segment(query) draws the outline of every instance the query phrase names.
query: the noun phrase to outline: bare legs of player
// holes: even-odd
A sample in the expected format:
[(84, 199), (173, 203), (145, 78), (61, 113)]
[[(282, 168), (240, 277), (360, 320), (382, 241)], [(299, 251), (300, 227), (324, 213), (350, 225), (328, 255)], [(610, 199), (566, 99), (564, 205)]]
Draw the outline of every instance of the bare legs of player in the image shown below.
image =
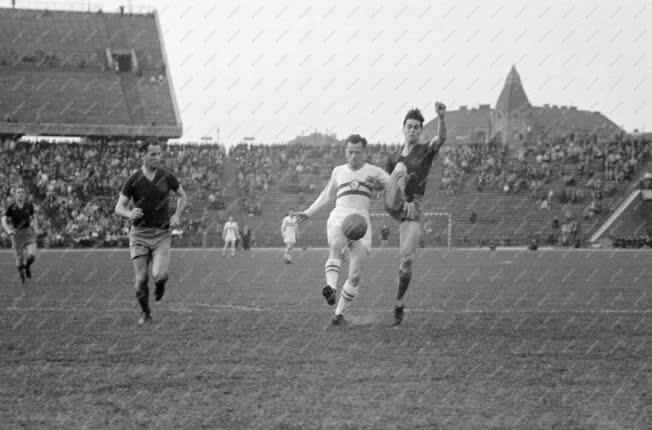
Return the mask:
[(403, 319), (403, 314), (404, 306), (403, 299), (406, 293), (410, 283), (412, 275), (412, 267), (421, 231), (421, 224), (417, 221), (402, 221), (399, 226), (400, 252), (400, 257), (398, 277), (398, 284), (396, 300), (394, 311), (394, 323), (397, 325), (401, 323)]
[(338, 316), (343, 315), (357, 295), (363, 267), (368, 257), (368, 249), (358, 241), (354, 241), (349, 244), (350, 257), (348, 278), (344, 284), (340, 296), (335, 313), (335, 318), (333, 322), (336, 323), (338, 319)]
[(141, 308), (142, 315), (139, 323), (143, 323), (151, 321), (151, 311), (149, 305), (149, 293), (148, 282), (149, 256), (144, 255), (132, 259), (134, 268), (135, 278), (136, 297)]
[(16, 259), (16, 266), (20, 277), (21, 283), (25, 283), (25, 278), (31, 278), (31, 266), (34, 262), (36, 258), (36, 244), (32, 243), (28, 243), (22, 250), (16, 251), (15, 255)]
[(155, 284), (155, 290), (154, 295), (156, 301), (160, 301), (165, 293), (165, 285), (169, 276), (170, 251), (168, 247), (166, 250), (155, 252), (152, 256), (151, 264), (152, 268), (152, 274)]
[(326, 285), (323, 290), (323, 295), (329, 305), (334, 305), (336, 300), (337, 285), (342, 263), (342, 250), (346, 247), (347, 243), (346, 239), (342, 236), (331, 230), (328, 230), (329, 256), (325, 264), (325, 271)]
[(225, 256), (226, 254), (227, 249), (231, 249), (231, 255), (232, 257), (235, 256), (236, 252), (236, 245), (235, 247), (236, 242), (234, 241), (225, 241), (224, 247), (223, 248), (222, 255)]
[(291, 242), (286, 244), (286, 247), (284, 255), (284, 263), (287, 264), (291, 264), (292, 262), (292, 257), (291, 255), (293, 247), (293, 242), (292, 244)]

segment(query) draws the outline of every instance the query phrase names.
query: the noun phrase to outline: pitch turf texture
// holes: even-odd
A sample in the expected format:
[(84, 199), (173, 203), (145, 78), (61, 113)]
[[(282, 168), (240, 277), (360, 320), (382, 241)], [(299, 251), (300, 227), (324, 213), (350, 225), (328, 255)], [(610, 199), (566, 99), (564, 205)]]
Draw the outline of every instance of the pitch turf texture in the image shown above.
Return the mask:
[(375, 250), (366, 267), (360, 293), (348, 315), (349, 327), (328, 327), (332, 311), (321, 296), (325, 250), (295, 252), (294, 265), (283, 265), (281, 250), (259, 250), (229, 258), (214, 250), (173, 250), (170, 285), (162, 302), (153, 304), (154, 324), (139, 326), (128, 250), (41, 251), (32, 281), (20, 287), (9, 251), (0, 252), (0, 280), (0, 428), (314, 428), (517, 428), (652, 429), (651, 376), (652, 251), (524, 250), (420, 250), (406, 304), (406, 317), (402, 326), (391, 327), (396, 268), (396, 249)]

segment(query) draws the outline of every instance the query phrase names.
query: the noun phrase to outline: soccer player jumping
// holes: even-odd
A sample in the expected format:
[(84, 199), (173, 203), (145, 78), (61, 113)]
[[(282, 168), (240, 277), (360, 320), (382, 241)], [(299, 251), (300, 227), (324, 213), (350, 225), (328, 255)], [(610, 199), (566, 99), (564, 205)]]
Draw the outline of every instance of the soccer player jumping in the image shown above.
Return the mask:
[[(379, 167), (365, 162), (367, 140), (359, 135), (351, 135), (346, 140), (345, 152), (347, 163), (334, 167), (329, 181), (314, 203), (306, 211), (294, 213), (298, 223), (303, 223), (333, 198), (337, 201), (327, 221), (327, 238), (329, 246), (329, 257), (325, 264), (326, 285), (321, 292), (329, 305), (335, 304), (337, 286), (342, 260), (342, 251), (348, 248), (350, 255), (348, 278), (344, 284), (332, 321), (332, 325), (343, 325), (345, 321), (343, 315), (357, 294), (360, 281), (362, 268), (367, 258), (371, 246), (372, 234), (369, 214), (370, 198), (373, 190), (380, 190), (389, 184), (390, 176)], [(365, 217), (368, 226), (365, 236), (357, 241), (349, 241), (344, 235), (341, 223), (351, 213), (357, 213)]]
[(402, 324), (404, 314), (404, 306), (403, 299), (410, 283), (412, 275), (412, 266), (421, 231), (422, 211), (423, 200), (428, 176), (433, 160), (446, 140), (446, 126), (444, 118), (446, 107), (443, 103), (435, 102), (435, 108), (439, 121), (437, 134), (428, 144), (419, 142), (423, 126), (424, 118), (419, 109), (411, 109), (406, 115), (403, 122), (403, 131), (405, 142), (397, 151), (389, 155), (385, 168), (391, 175), (392, 181), (385, 194), (385, 205), (387, 212), (399, 222), (400, 261), (398, 275), (398, 288), (394, 310), (394, 325)]
[(14, 193), (15, 202), (8, 206), (4, 214), (1, 219), (2, 226), (6, 232), (12, 239), (12, 247), (15, 254), (17, 268), (22, 285), (26, 278), (31, 278), (31, 265), (35, 262), (36, 246), (36, 238), (35, 233), (39, 233), (39, 229), (33, 206), (26, 198), (26, 193), (23, 186), (17, 186)]
[[(160, 167), (162, 150), (161, 145), (155, 142), (145, 142), (139, 148), (143, 155), (143, 163), (141, 168), (133, 173), (125, 182), (115, 208), (115, 213), (131, 220), (132, 224), (129, 234), (129, 241), (135, 276), (136, 297), (143, 313), (138, 323), (151, 322), (151, 311), (149, 305), (149, 295), (148, 280), (150, 268), (155, 284), (155, 300), (159, 301), (163, 297), (168, 276), (171, 240), (170, 228), (179, 225), (181, 215), (187, 203), (187, 195), (177, 178), (170, 172)], [(170, 217), (169, 213), (169, 192), (174, 192), (178, 196), (176, 212)], [(130, 200), (134, 202), (134, 208), (130, 210), (127, 206)]]

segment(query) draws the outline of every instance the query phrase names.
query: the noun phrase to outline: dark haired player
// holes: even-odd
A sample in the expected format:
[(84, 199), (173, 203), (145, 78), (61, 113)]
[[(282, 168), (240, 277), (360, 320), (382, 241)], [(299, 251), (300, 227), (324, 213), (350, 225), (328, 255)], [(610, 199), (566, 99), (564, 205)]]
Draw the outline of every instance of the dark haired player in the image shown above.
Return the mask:
[(394, 310), (394, 322), (397, 326), (402, 322), (404, 315), (404, 306), (403, 299), (410, 283), (412, 275), (412, 266), (421, 231), (422, 211), (423, 198), (430, 168), (435, 157), (446, 140), (446, 126), (444, 118), (446, 108), (443, 103), (435, 102), (435, 109), (439, 119), (439, 127), (437, 135), (427, 144), (419, 142), (423, 126), (424, 118), (419, 109), (411, 109), (406, 115), (403, 122), (403, 133), (406, 141), (397, 151), (389, 155), (385, 167), (392, 177), (392, 181), (385, 194), (385, 204), (387, 212), (399, 222), (400, 259), (398, 277), (398, 288)]
[(36, 235), (39, 230), (32, 203), (27, 201), (25, 190), (23, 186), (17, 186), (14, 192), (15, 202), (9, 205), (1, 219), (2, 226), (6, 232), (11, 237), (12, 243), (12, 247), (15, 254), (17, 270), (22, 284), (24, 284), (26, 278), (31, 278), (31, 265), (35, 262), (36, 246)]
[[(139, 147), (143, 158), (142, 167), (136, 171), (125, 181), (114, 212), (133, 221), (129, 235), (130, 248), (135, 274), (136, 296), (142, 312), (140, 324), (151, 321), (151, 313), (149, 305), (148, 277), (150, 268), (155, 285), (154, 297), (157, 302), (163, 297), (167, 280), (170, 257), (171, 235), (169, 229), (179, 224), (181, 215), (187, 203), (187, 195), (176, 177), (170, 172), (160, 166), (162, 150), (160, 144), (153, 142), (146, 142)], [(178, 196), (176, 212), (170, 217), (169, 213), (169, 192), (174, 192)], [(134, 204), (133, 210), (126, 207), (131, 200)]]
[[(345, 154), (347, 163), (334, 167), (329, 181), (321, 193), (307, 210), (294, 213), (298, 223), (304, 222), (321, 209), (326, 203), (335, 198), (335, 207), (331, 212), (327, 222), (327, 238), (329, 246), (329, 256), (325, 264), (326, 285), (321, 292), (329, 305), (335, 305), (338, 278), (341, 270), (342, 252), (348, 249), (350, 256), (348, 277), (342, 288), (332, 321), (332, 325), (345, 325), (344, 312), (348, 309), (358, 292), (362, 269), (370, 251), (372, 235), (369, 210), (372, 191), (382, 189), (389, 184), (390, 176), (379, 167), (365, 162), (367, 141), (361, 135), (350, 135), (345, 142)], [(342, 223), (346, 216), (354, 213), (360, 214), (366, 219), (368, 227), (364, 237), (356, 241), (349, 241), (343, 234)]]

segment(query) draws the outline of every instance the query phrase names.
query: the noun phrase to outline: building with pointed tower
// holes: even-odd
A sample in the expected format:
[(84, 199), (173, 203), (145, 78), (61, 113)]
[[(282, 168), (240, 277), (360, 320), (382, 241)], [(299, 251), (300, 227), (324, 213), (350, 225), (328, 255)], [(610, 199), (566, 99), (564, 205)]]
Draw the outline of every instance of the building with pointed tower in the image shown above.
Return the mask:
[[(461, 107), (457, 110), (449, 110), (446, 115), (449, 140), (451, 144), (485, 143), (491, 140), (505, 143), (512, 148), (539, 142), (551, 141), (556, 138), (571, 135), (594, 135), (599, 139), (607, 139), (624, 130), (600, 112), (581, 110), (574, 106), (562, 106), (545, 104), (541, 106), (533, 106), (528, 99), (516, 67), (512, 66), (493, 110), (488, 104), (482, 104), (475, 108)], [(428, 138), (435, 135), (437, 128), (436, 118), (424, 126), (424, 136)]]

